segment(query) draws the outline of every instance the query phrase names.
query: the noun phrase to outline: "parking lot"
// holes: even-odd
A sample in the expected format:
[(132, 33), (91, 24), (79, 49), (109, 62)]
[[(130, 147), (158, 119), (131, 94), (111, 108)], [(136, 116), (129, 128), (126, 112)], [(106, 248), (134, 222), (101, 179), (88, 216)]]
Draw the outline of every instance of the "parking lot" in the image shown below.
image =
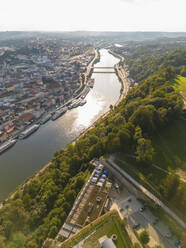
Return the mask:
[[(127, 188), (123, 185), (121, 190), (115, 188), (111, 191), (110, 196), (112, 200), (112, 204), (117, 204), (119, 210), (121, 215), (128, 218), (128, 225), (129, 225), (131, 229), (135, 229), (136, 232), (139, 233), (145, 229), (149, 232), (150, 238), (149, 246), (152, 247), (156, 245), (161, 245), (162, 248), (172, 248), (176, 246), (174, 244), (176, 240), (176, 237), (173, 237), (169, 230), (167, 226), (155, 217), (147, 207), (144, 207), (145, 203), (142, 199), (137, 199), (137, 197), (133, 194), (127, 190)], [(121, 185), (121, 182), (118, 183)]]

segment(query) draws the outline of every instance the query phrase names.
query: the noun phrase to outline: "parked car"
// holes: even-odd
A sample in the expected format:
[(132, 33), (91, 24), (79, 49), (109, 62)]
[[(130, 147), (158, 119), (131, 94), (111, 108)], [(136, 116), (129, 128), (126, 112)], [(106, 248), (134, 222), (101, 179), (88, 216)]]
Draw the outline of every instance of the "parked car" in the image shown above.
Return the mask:
[(102, 199), (101, 197), (96, 197), (97, 204), (98, 203), (100, 203)]
[(116, 189), (119, 189), (119, 187), (118, 183), (114, 183), (116, 184), (114, 185)]
[(177, 248), (180, 244), (182, 242), (180, 240), (176, 240), (174, 244)]
[(170, 238), (171, 238), (172, 234), (171, 232), (167, 232), (165, 235), (165, 237)]

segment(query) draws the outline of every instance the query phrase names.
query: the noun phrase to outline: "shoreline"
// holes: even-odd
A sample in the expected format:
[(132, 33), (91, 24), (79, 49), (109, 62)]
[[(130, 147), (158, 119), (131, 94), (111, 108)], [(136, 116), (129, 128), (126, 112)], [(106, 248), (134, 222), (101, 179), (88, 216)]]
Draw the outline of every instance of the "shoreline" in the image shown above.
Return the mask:
[[(6, 199), (0, 200), (0, 210), (6, 202), (11, 199), (13, 199), (13, 198), (18, 190), (23, 190), (23, 187), (33, 178), (38, 176), (48, 168), (51, 164), (50, 160), (48, 163), (43, 165), (42, 168), (34, 172), (31, 176), (27, 178), (20, 184), (16, 187), (14, 191), (9, 193), (7, 197), (4, 198)], [(99, 62), (100, 58), (100, 56), (99, 49), (95, 48), (95, 55), (91, 62), (88, 64), (86, 72), (83, 74), (87, 74), (85, 76), (84, 82), (83, 82), (81, 87), (87, 85), (88, 78), (91, 77), (93, 71), (92, 68), (96, 62)], [(85, 87), (83, 87), (83, 88), (79, 94), (75, 97), (73, 99), (81, 97), (82, 93), (83, 94)], [(61, 106), (63, 107), (67, 106), (70, 101), (72, 101), (72, 98), (65, 103)], [(72, 143), (73, 141), (69, 142)], [(6, 152), (5, 150), (4, 152)]]
[[(114, 106), (117, 106), (126, 95), (129, 89), (127, 83), (127, 78), (126, 80), (127, 75), (124, 76), (121, 71), (121, 78), (119, 74), (120, 71), (119, 66), (120, 61), (124, 61), (124, 57), (118, 55), (118, 57), (108, 50), (108, 52), (112, 54), (113, 56), (119, 58), (120, 56), (120, 60), (114, 67), (116, 72), (115, 73), (118, 78), (120, 83), (121, 83), (120, 97), (119, 98), (116, 102)], [(75, 144), (75, 142), (85, 135), (90, 129), (92, 129), (99, 120), (102, 119), (108, 115), (111, 110), (110, 109), (103, 114), (96, 120), (85, 130), (80, 133), (80, 135), (71, 142), (69, 143)]]
[[(99, 62), (100, 56), (98, 49), (94, 49), (95, 54), (93, 59), (90, 62), (87, 67), (87, 69), (85, 73), (81, 73), (79, 77), (80, 77), (80, 87), (73, 93), (78, 93), (77, 95), (69, 99), (59, 107), (62, 108), (67, 107), (70, 102), (71, 102), (75, 99), (77, 99), (81, 97), (86, 90), (87, 88), (87, 84), (88, 80), (91, 76), (92, 72), (92, 68), (97, 61), (98, 60)], [(1, 146), (13, 139), (18, 140), (19, 135), (24, 131), (31, 126), (35, 124), (39, 124), (45, 114), (50, 114), (56, 110), (56, 108), (49, 111), (44, 112), (39, 118), (31, 123), (31, 124), (24, 126), (24, 128), (20, 130), (15, 131), (11, 136), (12, 137), (8, 139), (1, 143)], [(3, 153), (11, 149), (11, 147), (1, 152)], [(84, 75), (84, 80), (82, 80), (82, 75)]]
[[(40, 175), (51, 165), (51, 161), (48, 162), (48, 163), (42, 166), (43, 167), (34, 173), (34, 174), (27, 178), (20, 184), (16, 187), (15, 191), (11, 192), (5, 199), (0, 202), (0, 209), (10, 200), (14, 197), (18, 190), (23, 190), (24, 187), (31, 179)], [(103, 114), (96, 120), (86, 129), (81, 132), (76, 138), (69, 143), (70, 144), (75, 144), (76, 140), (77, 141), (91, 129), (92, 129), (99, 120), (104, 118), (107, 114), (108, 115), (111, 110), (110, 109)], [(125, 96), (128, 90), (126, 83), (126, 82), (123, 81), (127, 79), (120, 79), (120, 78), (116, 72), (116, 75), (121, 83), (122, 85), (120, 93), (120, 96), (114, 106), (117, 106), (119, 103)], [(89, 72), (87, 76), (86, 74), (86, 79), (92, 75), (93, 71), (93, 66), (96, 60), (101, 58), (100, 57), (99, 50), (97, 49), (95, 49), (95, 55), (94, 59), (90, 62), (89, 67)], [(115, 66), (119, 65), (119, 61)], [(119, 71), (119, 67), (117, 70)], [(126, 86), (126, 90), (124, 90), (125, 88)], [(82, 92), (79, 94), (82, 94), (83, 90)], [(114, 55), (113, 55), (113, 56), (117, 57)], [(97, 54), (96, 52), (97, 50)], [(125, 91), (125, 95), (124, 93)], [(124, 61), (124, 58), (123, 59)]]

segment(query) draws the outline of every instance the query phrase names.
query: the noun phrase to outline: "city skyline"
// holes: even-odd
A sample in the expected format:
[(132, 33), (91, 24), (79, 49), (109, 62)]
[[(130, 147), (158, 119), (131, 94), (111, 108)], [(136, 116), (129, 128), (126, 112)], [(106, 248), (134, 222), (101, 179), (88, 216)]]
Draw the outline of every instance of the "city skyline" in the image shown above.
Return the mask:
[(52, 2), (48, 0), (43, 1), (43, 0), (29, 2), (21, 0), (12, 1), (8, 0), (1, 3), (0, 16), (0, 31), (76, 31), (80, 30), (99, 31), (149, 31), (186, 32), (186, 22), (184, 12), (186, 8), (186, 4), (184, 0), (171, 1), (165, 0), (159, 1), (161, 0), (110, 0), (109, 2), (105, 0), (100, 1), (96, 0), (91, 2), (86, 0), (81, 0), (77, 1), (73, 0), (65, 1), (53, 0)]

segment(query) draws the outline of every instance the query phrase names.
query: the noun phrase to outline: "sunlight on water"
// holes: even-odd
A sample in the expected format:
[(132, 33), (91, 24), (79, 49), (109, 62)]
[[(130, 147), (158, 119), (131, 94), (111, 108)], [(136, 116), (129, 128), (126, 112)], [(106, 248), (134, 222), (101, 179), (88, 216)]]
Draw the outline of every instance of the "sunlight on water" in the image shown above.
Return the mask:
[(82, 107), (77, 108), (77, 118), (73, 124), (74, 127), (76, 127), (80, 126), (86, 128), (91, 124), (93, 118), (95, 118), (95, 116), (99, 114), (99, 113), (102, 109), (102, 107), (104, 103), (103, 99), (100, 99), (102, 98), (98, 96), (97, 98), (91, 94), (90, 94), (86, 97), (87, 103)]

